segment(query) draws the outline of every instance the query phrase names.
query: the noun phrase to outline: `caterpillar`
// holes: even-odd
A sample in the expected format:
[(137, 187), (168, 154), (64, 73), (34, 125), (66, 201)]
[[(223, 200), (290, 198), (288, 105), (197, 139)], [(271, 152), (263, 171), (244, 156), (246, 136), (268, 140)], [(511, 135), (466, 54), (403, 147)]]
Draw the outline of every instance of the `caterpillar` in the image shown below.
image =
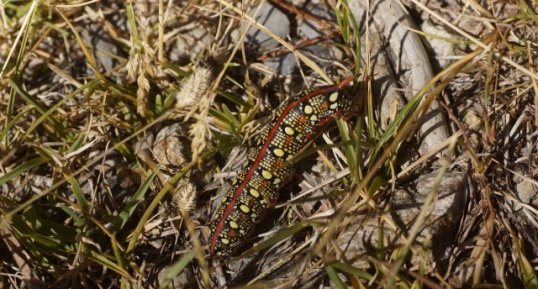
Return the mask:
[(262, 219), (267, 209), (273, 207), (278, 200), (279, 190), (292, 173), (292, 167), (290, 160), (306, 146), (331, 120), (346, 113), (352, 105), (352, 98), (342, 93), (343, 89), (351, 83), (354, 77), (348, 77), (336, 85), (324, 86), (308, 91), (293, 98), (277, 109), (270, 123), (264, 127), (256, 147), (249, 152), (248, 160), (242, 170), (232, 182), (232, 187), (225, 195), (210, 226), (212, 232), (210, 236), (209, 244), (210, 256), (226, 257), (232, 254), (254, 230), (254, 226)]

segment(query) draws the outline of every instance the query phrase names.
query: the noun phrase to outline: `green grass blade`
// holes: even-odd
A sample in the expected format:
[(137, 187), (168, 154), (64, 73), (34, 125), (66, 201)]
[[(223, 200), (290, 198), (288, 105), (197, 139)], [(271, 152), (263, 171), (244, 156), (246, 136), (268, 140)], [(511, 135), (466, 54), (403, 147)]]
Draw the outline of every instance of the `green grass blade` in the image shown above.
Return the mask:
[(95, 262), (116, 272), (126, 278), (130, 278), (129, 272), (127, 271), (118, 264), (113, 261), (107, 257), (101, 254), (94, 251), (90, 251), (89, 258), (91, 260)]
[(134, 212), (137, 207), (144, 199), (145, 195), (153, 181), (159, 170), (159, 167), (156, 167), (151, 174), (132, 197), (128, 201), (125, 206), (119, 214), (117, 218), (113, 221), (112, 226), (112, 232), (119, 232), (132, 216)]
[(349, 165), (349, 170), (354, 180), (359, 180), (359, 160), (358, 153), (359, 149), (354, 148), (358, 145), (352, 143), (352, 139), (350, 135), (350, 132), (347, 125), (344, 120), (338, 118), (337, 123), (338, 127), (342, 140), (344, 146), (344, 150), (347, 161), (348, 167)]
[(25, 239), (32, 244), (31, 247), (35, 247), (35, 245), (39, 244), (44, 246), (50, 249), (58, 250), (61, 246), (60, 247), (61, 242), (60, 241), (49, 236), (44, 235), (37, 233), (35, 229), (31, 227), (26, 223), (28, 220), (19, 215), (17, 215), (12, 218), (11, 228), (15, 230)]
[(222, 97), (240, 106), (241, 107), (245, 107), (250, 108), (250, 105), (241, 98), (233, 94), (223, 90), (216, 90), (216, 93)]
[[(15, 79), (19, 80), (20, 70), (20, 66), (26, 56), (26, 46), (28, 42), (30, 31), (32, 28), (31, 24), (38, 6), (38, 1), (32, 1), (31, 5), (25, 17), (23, 24), (23, 30), (21, 30), (22, 34), (22, 40), (20, 43), (20, 47), (18, 47), (18, 53), (16, 61), (14, 67), (15, 71), (14, 75)], [(16, 89), (11, 85), (7, 108), (6, 123), (9, 123), (14, 109), (15, 101), (15, 95)], [(3, 78), (6, 69), (10, 62), (11, 53), (16, 50), (16, 46), (13, 46), (0, 72), (0, 77)], [(9, 135), (5, 129), (3, 134), (5, 137), (6, 143), (9, 143)], [(23, 10), (25, 14), (27, 9), (21, 9), (21, 13)], [(14, 9), (17, 11), (19, 9)]]
[(422, 100), (423, 94), (419, 93), (400, 110), (393, 121), (389, 125), (379, 140), (374, 150), (373, 156), (377, 156), (381, 150), (396, 133), (398, 129), (407, 117), (411, 115), (419, 105), (421, 100)]
[(24, 119), (32, 109), (30, 106), (26, 107), (14, 117), (10, 118), (7, 123), (6, 122), (5, 128), (0, 131), (0, 140), (3, 140), (8, 139), (7, 135), (12, 128), (17, 124), (18, 124), (19, 120)]
[(348, 288), (344, 281), (342, 280), (338, 274), (337, 270), (333, 267), (333, 266), (329, 265), (325, 267), (326, 272), (335, 288), (342, 289), (346, 289)]
[(63, 252), (69, 254), (73, 253), (76, 249), (76, 243), (77, 229), (63, 224), (48, 220), (45, 214), (36, 210), (30, 209), (21, 215), (17, 215), (12, 218), (11, 229), (17, 233), (19, 239), (23, 240), (28, 248), (36, 256), (40, 256)]
[(78, 214), (73, 210), (64, 204), (62, 203), (61, 203), (57, 206), (61, 209), (71, 217), (74, 221), (78, 228), (79, 227), (80, 228), (84, 226), (85, 224), (85, 222), (83, 218), (81, 218), (79, 214)]
[(190, 75), (192, 73), (183, 69), (179, 66), (176, 64), (168, 62), (164, 62), (160, 64), (163, 68), (168, 69), (175, 73), (177, 75), (183, 78), (184, 78)]
[(306, 228), (316, 226), (321, 226), (322, 224), (317, 222), (309, 221), (305, 220), (297, 223), (287, 228), (280, 230), (268, 239), (263, 241), (249, 249), (241, 256), (248, 256), (254, 253), (262, 250), (272, 246), (283, 240), (284, 240), (290, 237)]
[(525, 288), (538, 288), (538, 279), (535, 271), (532, 264), (528, 261), (527, 257), (520, 251), (518, 250), (517, 254), (518, 256), (519, 265), (521, 269), (521, 274), (522, 276), (520, 277), (523, 282)]
[(36, 129), (44, 120), (51, 118), (54, 122), (56, 120), (51, 117), (52, 113), (56, 111), (69, 100), (74, 98), (81, 93), (89, 89), (88, 95), (89, 94), (93, 93), (93, 88), (95, 87), (97, 80), (92, 80), (76, 89), (76, 90), (70, 93), (64, 97), (53, 106), (49, 109), (44, 112), (37, 120), (33, 121), (29, 128), (25, 132), (23, 139), (26, 139), (30, 133)]
[(27, 103), (33, 107), (52, 124), (58, 133), (62, 134), (65, 130), (63, 125), (59, 121), (55, 119), (50, 115), (52, 111), (43, 106), (39, 101), (25, 91), (18, 83), (11, 79), (10, 82), (11, 85), (15, 90)]
[(43, 156), (42, 156), (35, 158), (24, 163), (18, 166), (18, 167), (13, 170), (2, 176), (0, 176), (0, 185), (2, 185), (25, 172), (26, 172), (46, 162), (47, 158)]
[(159, 192), (148, 206), (139, 221), (136, 227), (132, 232), (131, 238), (129, 241), (126, 252), (129, 253), (133, 251), (137, 243), (138, 238), (142, 232), (144, 226), (151, 216), (151, 215), (158, 205), (159, 203), (170, 190), (172, 190), (176, 183), (196, 164), (204, 158), (204, 154), (200, 159), (196, 159), (192, 161), (186, 165), (167, 182)]
[(194, 251), (190, 251), (184, 255), (175, 263), (169, 268), (165, 274), (165, 276), (162, 283), (159, 288), (164, 289), (168, 288), (169, 284), (175, 279), (178, 274), (182, 272), (185, 267), (194, 259), (195, 255)]
[(70, 183), (72, 192), (79, 205), (83, 212), (88, 212), (89, 208), (88, 202), (85, 198), (84, 194), (81, 189), (79, 182), (72, 175), (68, 173), (64, 173), (64, 176), (66, 180)]
[(339, 262), (335, 261), (328, 264), (329, 265), (334, 268), (339, 270), (356, 276), (363, 279), (370, 281), (373, 277), (372, 275), (365, 271), (359, 269), (349, 264)]

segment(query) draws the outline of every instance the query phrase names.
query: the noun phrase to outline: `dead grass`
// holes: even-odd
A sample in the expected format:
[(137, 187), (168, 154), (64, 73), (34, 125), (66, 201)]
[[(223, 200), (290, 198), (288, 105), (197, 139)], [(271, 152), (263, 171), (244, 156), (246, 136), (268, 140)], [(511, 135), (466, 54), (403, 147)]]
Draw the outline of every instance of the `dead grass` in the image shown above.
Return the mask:
[[(304, 7), (277, 0), (262, 3), (276, 7), (298, 28), (305, 20), (321, 35), (310, 38), (292, 31), (283, 36), (259, 20), (259, 2), (215, 1), (185, 1), (178, 3), (160, 0), (135, 2), (93, 1), (60, 5), (37, 1), (0, 3), (0, 251), (0, 288), (216, 288), (228, 286), (255, 288), (538, 288), (538, 181), (538, 77), (536, 73), (538, 33), (538, 7), (529, 1), (404, 1), (414, 12), (414, 17), (448, 33), (441, 35), (422, 33), (423, 38), (439, 40), (452, 48), (451, 65), (437, 68), (435, 77), (394, 113), (389, 124), (380, 123), (378, 105), (383, 98), (379, 77), (374, 73), (378, 51), (373, 51), (373, 40), (384, 41), (366, 20), (355, 19), (345, 0)], [(245, 148), (255, 144), (260, 129), (281, 101), (304, 88), (331, 82), (352, 74), (362, 81), (357, 87), (361, 100), (353, 116), (341, 120), (296, 159), (297, 173), (283, 191), (281, 201), (237, 256), (228, 260), (208, 260), (206, 251), (207, 225), (221, 196), (245, 159)], [(419, 128), (431, 105), (440, 102), (452, 134), (425, 153), (418, 154)], [(456, 213), (435, 216), (437, 205), (444, 201), (445, 185), (455, 174), (467, 180), (455, 187), (466, 197)], [(424, 198), (405, 213), (412, 216), (410, 223), (401, 220), (397, 193), (405, 189)], [(251, 31), (263, 31), (274, 47), (255, 45)], [(266, 61), (291, 62), (293, 72), (286, 76)], [(404, 80), (396, 77), (399, 92), (408, 92)], [(426, 188), (419, 182), (429, 175)], [(441, 239), (427, 233), (439, 232)]]

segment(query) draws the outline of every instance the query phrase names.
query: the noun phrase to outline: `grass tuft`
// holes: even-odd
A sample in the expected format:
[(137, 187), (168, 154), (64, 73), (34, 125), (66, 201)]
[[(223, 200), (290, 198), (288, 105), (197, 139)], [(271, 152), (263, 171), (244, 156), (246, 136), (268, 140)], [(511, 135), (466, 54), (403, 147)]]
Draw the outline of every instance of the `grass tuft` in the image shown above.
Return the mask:
[[(0, 252), (0, 288), (319, 288), (538, 288), (538, 182), (538, 105), (537, 42), (538, 6), (532, 1), (406, 1), (398, 2), (421, 27), (405, 27), (408, 33), (419, 34), (427, 47), (434, 75), (421, 89), (410, 84), (414, 65), (429, 65), (409, 58), (396, 34), (383, 20), (394, 16), (380, 1), (206, 1), (92, 1), (58, 4), (42, 1), (0, 1)], [(302, 90), (352, 75), (356, 76), (356, 86), (348, 92), (357, 100), (353, 112), (338, 120), (292, 161), (297, 169), (281, 193), (282, 197), (233, 259), (209, 259), (207, 245), (211, 215), (244, 160), (283, 101)], [(425, 137), (419, 128), (429, 118), (432, 107), (440, 107), (449, 135), (424, 152), (418, 148)]]

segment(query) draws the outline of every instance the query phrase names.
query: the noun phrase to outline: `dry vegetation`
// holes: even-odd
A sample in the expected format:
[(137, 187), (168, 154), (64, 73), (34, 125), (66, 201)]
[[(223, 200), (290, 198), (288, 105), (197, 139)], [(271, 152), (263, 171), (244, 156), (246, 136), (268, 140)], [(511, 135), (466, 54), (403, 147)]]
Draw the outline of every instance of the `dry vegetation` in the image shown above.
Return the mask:
[[(380, 3), (399, 5), (397, 1), (289, 1), (98, 1), (60, 3), (52, 1), (0, 1), (0, 288), (331, 288), (538, 288), (538, 56), (538, 6), (531, 0), (492, 1), (404, 0), (411, 17), (408, 23)], [(259, 130), (281, 101), (305, 88), (336, 81), (352, 74), (359, 80), (356, 113), (334, 125), (298, 158), (295, 176), (283, 190), (280, 202), (234, 259), (210, 260), (207, 256), (208, 221), (245, 157), (245, 148), (254, 144)], [(422, 36), (430, 61), (409, 56), (424, 53), (423, 49), (408, 49), (409, 33)], [(432, 110), (440, 112), (433, 139), (420, 126)], [(418, 86), (415, 71), (434, 71)]]

